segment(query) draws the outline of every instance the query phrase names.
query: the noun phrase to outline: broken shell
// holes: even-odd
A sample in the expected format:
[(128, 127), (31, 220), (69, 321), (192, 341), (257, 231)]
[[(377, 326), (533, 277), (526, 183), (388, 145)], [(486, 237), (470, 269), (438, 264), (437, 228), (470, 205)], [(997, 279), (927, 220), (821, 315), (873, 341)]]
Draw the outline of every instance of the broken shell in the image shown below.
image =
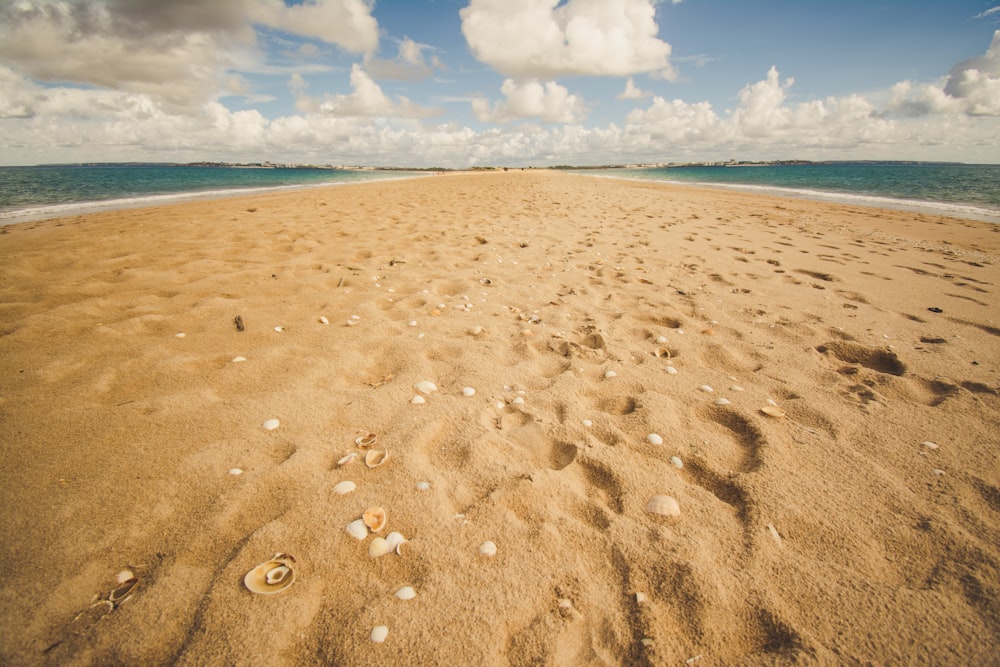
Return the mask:
[(340, 482), (333, 487), (333, 491), (339, 495), (343, 495), (351, 492), (356, 489), (356, 484), (352, 481), (345, 480)]
[(644, 509), (650, 513), (672, 517), (680, 515), (680, 509), (678, 501), (671, 496), (665, 495), (654, 495), (648, 501)]
[(277, 428), (280, 424), (279, 420), (274, 418), (266, 420), (262, 425), (264, 429), (273, 430)]
[(764, 407), (760, 408), (760, 412), (768, 416), (776, 418), (781, 418), (785, 417), (785, 411), (778, 407), (769, 405)]
[(404, 586), (395, 592), (395, 597), (401, 600), (409, 600), (413, 599), (416, 595), (415, 590), (410, 586)]
[(401, 555), (401, 546), (409, 541), (399, 532), (393, 531), (388, 534), (385, 539), (389, 550), (394, 550), (399, 555)]
[(374, 532), (378, 532), (386, 525), (387, 517), (385, 510), (380, 507), (372, 507), (364, 512), (363, 518), (364, 524)]
[(116, 582), (119, 584), (123, 584), (131, 579), (135, 578), (133, 572), (129, 570), (123, 570), (116, 575)]
[(378, 558), (387, 554), (391, 551), (386, 540), (380, 537), (376, 537), (372, 541), (369, 547), (369, 555), (374, 558)]
[(647, 437), (648, 442), (654, 445), (663, 445), (663, 438), (659, 435), (655, 433), (650, 433)]
[(387, 626), (382, 625), (380, 626), (375, 626), (372, 630), (370, 636), (371, 641), (375, 643), (380, 643), (384, 642), (388, 634), (388, 630)]
[(370, 468), (374, 468), (380, 466), (387, 460), (389, 455), (387, 450), (371, 450), (366, 453), (365, 460), (366, 465)]
[(345, 454), (342, 458), (338, 460), (337, 465), (340, 466), (346, 465), (353, 462), (357, 456), (357, 452), (350, 452)]
[(432, 392), (437, 391), (437, 386), (432, 382), (428, 380), (423, 380), (418, 382), (413, 385), (416, 390), (424, 394), (428, 394)]
[(358, 437), (355, 441), (356, 445), (363, 448), (365, 447), (369, 447), (375, 443), (378, 438), (377, 434), (373, 433), (368, 433)]
[(368, 533), (367, 527), (363, 519), (358, 519), (353, 521), (346, 527), (346, 531), (352, 536), (359, 540), (363, 540), (367, 537)]
[(276, 594), (290, 587), (295, 579), (295, 572), (291, 565), (296, 559), (286, 554), (277, 553), (274, 558), (259, 565), (248, 572), (244, 578), (244, 586), (252, 592), (260, 594)]
[(486, 541), (481, 544), (479, 548), (480, 554), (490, 557), (494, 556), (497, 552), (497, 546), (491, 541)]

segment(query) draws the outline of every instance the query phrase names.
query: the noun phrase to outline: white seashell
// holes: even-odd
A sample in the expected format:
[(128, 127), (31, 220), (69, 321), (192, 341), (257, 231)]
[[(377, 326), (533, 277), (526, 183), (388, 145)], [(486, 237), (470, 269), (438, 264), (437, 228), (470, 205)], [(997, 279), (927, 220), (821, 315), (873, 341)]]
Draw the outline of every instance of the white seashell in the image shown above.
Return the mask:
[(475, 395), (476, 391), (474, 388), (470, 387), (464, 387), (462, 390), (463, 395), (467, 397), (470, 397)]
[(665, 495), (654, 495), (648, 501), (645, 507), (646, 512), (660, 515), (674, 517), (680, 515), (680, 509), (679, 504), (676, 499), (671, 496)]
[(776, 418), (781, 418), (785, 416), (785, 411), (778, 407), (769, 405), (764, 407), (760, 408), (760, 412), (768, 416)]
[(663, 438), (659, 435), (655, 433), (650, 433), (647, 437), (648, 442), (654, 445), (663, 445)]
[(259, 565), (248, 572), (244, 578), (244, 584), (247, 589), (257, 594), (276, 594), (288, 588), (295, 581), (295, 573), (291, 566), (296, 560), (289, 555), (278, 553), (274, 558)]
[(133, 572), (129, 570), (123, 570), (116, 575), (116, 580), (117, 584), (122, 584), (136, 577)]
[(401, 546), (409, 541), (399, 532), (393, 531), (388, 534), (385, 539), (389, 549), (395, 551), (399, 555), (401, 555)]
[(344, 495), (353, 491), (356, 489), (356, 484), (352, 481), (346, 480), (338, 483), (333, 487), (333, 491), (339, 495)]
[(424, 404), (426, 401), (423, 396), (417, 395), (411, 399), (411, 403), (414, 404)]
[(346, 465), (352, 463), (357, 456), (357, 452), (349, 452), (342, 457), (338, 460), (337, 465), (340, 466)]
[(365, 463), (370, 468), (375, 468), (382, 465), (388, 459), (389, 455), (387, 450), (369, 450), (365, 456)]
[(470, 335), (477, 336), (483, 333), (483, 327), (479, 326), (478, 326), (471, 328), (468, 332)]
[(356, 438), (355, 443), (358, 447), (364, 448), (369, 447), (376, 442), (378, 438), (377, 434), (373, 433), (367, 433)]
[(731, 403), (728, 399), (719, 397), (721, 398), (716, 399), (715, 404), (721, 406), (728, 405)]
[(410, 320), (412, 321), (408, 322), (408, 326), (412, 327), (416, 327), (418, 324), (416, 320)]
[(497, 546), (491, 541), (486, 541), (479, 546), (479, 550), (480, 554), (490, 557), (494, 556), (497, 552)]
[(924, 447), (931, 450), (935, 450), (939, 448), (939, 445), (931, 441), (925, 441), (920, 444)]
[(932, 469), (932, 473), (937, 476), (945, 475), (945, 471), (943, 469), (939, 469), (935, 468), (936, 469)]
[(182, 332), (175, 334), (176, 339), (177, 338), (182, 338), (186, 337), (186, 334)]
[(664, 344), (668, 343), (668, 339), (664, 336), (660, 335), (662, 336), (658, 336), (655, 340), (656, 343), (661, 345)]
[(582, 422), (585, 427), (591, 427), (593, 424), (592, 420), (586, 419)]
[(391, 551), (385, 539), (381, 537), (375, 537), (372, 541), (369, 548), (369, 555), (374, 558), (378, 558), (387, 554)]
[(678, 469), (683, 469), (683, 463), (681, 459), (677, 456), (671, 456), (669, 460), (670, 460), (671, 464)]
[(276, 326), (275, 328), (274, 326), (274, 331), (279, 333), (284, 331), (284, 327), (280, 326)]
[(410, 600), (416, 597), (416, 593), (414, 589), (410, 586), (404, 586), (395, 592), (395, 597), (401, 600)]
[(668, 374), (677, 374), (677, 371), (678, 372), (676, 368), (672, 366), (669, 366), (665, 369)]
[(429, 482), (421, 481), (416, 484), (415, 488), (420, 491), (424, 491), (429, 490), (431, 486)]
[(327, 325), (329, 324), (329, 319), (324, 316), (320, 316), (318, 321), (322, 324)]
[(230, 475), (232, 475), (237, 476), (242, 474), (243, 470), (239, 468), (233, 468), (228, 471)]
[(730, 387), (730, 390), (740, 392), (745, 391), (744, 388), (743, 388), (739, 386), (735, 385)]
[(248, 359), (242, 356), (237, 356), (232, 359), (232, 363), (237, 363), (244, 362)]
[(773, 407), (778, 407), (778, 404), (772, 399), (767, 399), (766, 402), (769, 405)]
[(713, 392), (714, 391), (712, 387), (708, 385), (701, 385), (699, 389), (704, 392), (709, 393)]
[(415, 389), (423, 394), (428, 394), (432, 392), (437, 391), (437, 386), (432, 382), (428, 380), (423, 380), (418, 382), (413, 385)]
[(387, 626), (375, 626), (372, 630), (370, 636), (371, 641), (375, 643), (383, 643), (387, 637), (389, 631)]
[(767, 524), (767, 528), (771, 536), (779, 546), (782, 542), (782, 539), (776, 528), (775, 528), (773, 524)]
[(353, 315), (351, 315), (350, 319), (353, 320), (360, 320), (360, 316), (359, 316), (355, 314)]
[(605, 372), (604, 377), (609, 379), (612, 378), (617, 377), (618, 374), (613, 370), (609, 370)]
[(280, 424), (278, 419), (273, 418), (267, 420), (262, 424), (263, 428), (269, 430), (273, 430), (277, 428)]
[(520, 405), (525, 403), (525, 401), (523, 397), (519, 396), (512, 400), (512, 404), (515, 404)]
[(640, 605), (645, 603), (647, 601), (647, 597), (645, 593), (641, 592), (636, 592), (635, 597), (636, 603)]
[(355, 326), (358, 322), (358, 320), (348, 320), (346, 323), (347, 326)]
[(359, 540), (365, 539), (368, 535), (368, 529), (363, 520), (364, 519), (358, 519), (353, 521), (346, 527), (346, 531), (352, 536)]

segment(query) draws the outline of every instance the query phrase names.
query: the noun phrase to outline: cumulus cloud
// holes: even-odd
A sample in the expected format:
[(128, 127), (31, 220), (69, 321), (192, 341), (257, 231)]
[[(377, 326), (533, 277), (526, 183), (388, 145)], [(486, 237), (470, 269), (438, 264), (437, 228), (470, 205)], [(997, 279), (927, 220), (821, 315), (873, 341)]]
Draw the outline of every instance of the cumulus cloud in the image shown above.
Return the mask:
[(552, 79), (568, 75), (598, 75), (625, 76), (642, 72), (656, 72), (668, 78), (675, 76), (670, 63), (671, 46), (657, 37), (658, 26), (655, 20), (655, 0), (569, 0), (560, 6), (559, 0), (473, 0), (461, 11), (462, 31), (474, 56), (507, 76), (524, 79)]
[(441, 110), (423, 107), (414, 103), (405, 97), (399, 96), (394, 100), (385, 94), (380, 87), (365, 71), (360, 64), (353, 64), (350, 76), (351, 93), (347, 94), (326, 95), (320, 99), (309, 97), (305, 92), (307, 85), (304, 79), (297, 73), (292, 76), (289, 86), (296, 99), (296, 108), (302, 112), (341, 117), (371, 117), (422, 118), (441, 114)]
[(984, 56), (969, 59), (955, 65), (950, 72), (943, 91), (953, 97), (964, 101), (968, 113), (975, 115), (1000, 115), (1000, 30), (994, 32), (991, 43)]
[(616, 96), (616, 99), (623, 100), (630, 100), (643, 99), (650, 96), (650, 93), (642, 90), (635, 86), (633, 79), (629, 77), (626, 82), (625, 88), (623, 92)]
[(569, 93), (568, 89), (554, 82), (542, 83), (534, 80), (523, 82), (507, 79), (500, 88), (505, 100), (492, 105), (486, 98), (476, 98), (472, 100), (472, 109), (478, 119), (483, 122), (502, 123), (531, 118), (544, 122), (559, 123), (579, 123), (586, 117), (586, 108), (581, 98)]
[(0, 3), (0, 57), (15, 70), (41, 81), (90, 85), (112, 90), (149, 95), (162, 101), (166, 108), (177, 112), (199, 106), (227, 87), (227, 69), (235, 67), (256, 43), (255, 23), (330, 42), (350, 51), (370, 51), (378, 45), (378, 28), (369, 6), (361, 0), (308, 0), (301, 5), (287, 6), (280, 0), (171, 0), (109, 0), (89, 2), (57, 2), (53, 0), (25, 0)]

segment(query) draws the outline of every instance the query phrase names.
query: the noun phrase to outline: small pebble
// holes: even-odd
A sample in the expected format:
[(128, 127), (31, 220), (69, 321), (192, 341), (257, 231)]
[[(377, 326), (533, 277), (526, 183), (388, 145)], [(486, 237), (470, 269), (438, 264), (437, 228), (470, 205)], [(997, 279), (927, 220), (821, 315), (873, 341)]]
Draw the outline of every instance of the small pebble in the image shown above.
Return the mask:
[(417, 321), (415, 320), (411, 320), (408, 324), (408, 326), (412, 327), (416, 327), (417, 325)]
[(376, 626), (372, 629), (370, 636), (371, 641), (375, 643), (381, 643), (385, 641), (389, 632), (387, 626), (382, 625)]
[(656, 343), (661, 344), (665, 344), (669, 341), (668, 340), (667, 338), (661, 335), (656, 338)]
[(480, 545), (479, 550), (480, 554), (490, 557), (494, 556), (497, 552), (497, 546), (491, 541), (486, 541)]
[(740, 392), (744, 391), (744, 388), (743, 388), (739, 386), (735, 385), (730, 387), (730, 390)]
[(358, 322), (358, 320), (349, 320), (345, 323), (349, 326), (355, 326)]
[(641, 592), (636, 592), (635, 597), (636, 603), (640, 605), (645, 603), (647, 601), (647, 597), (645, 593)]
[(520, 405), (525, 403), (525, 401), (523, 397), (519, 396), (512, 400), (512, 404), (515, 404)]
[(646, 437), (648, 442), (654, 445), (663, 445), (663, 438), (659, 435), (655, 433), (651, 433)]
[(273, 418), (267, 420), (262, 424), (263, 428), (269, 430), (273, 430), (277, 428), (280, 424), (278, 419)]

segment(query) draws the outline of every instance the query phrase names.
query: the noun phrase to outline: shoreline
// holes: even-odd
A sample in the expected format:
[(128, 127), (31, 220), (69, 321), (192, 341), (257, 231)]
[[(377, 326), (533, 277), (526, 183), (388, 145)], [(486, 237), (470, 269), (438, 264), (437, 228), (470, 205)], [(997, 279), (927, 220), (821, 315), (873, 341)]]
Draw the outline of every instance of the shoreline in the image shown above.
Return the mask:
[[(0, 421), (6, 434), (0, 476), (0, 523), (7, 574), (0, 583), (0, 662), (12, 664), (385, 664), (401, 655), (420, 664), (685, 664), (991, 663), (1000, 642), (1000, 415), (1000, 227), (986, 222), (693, 187), (535, 171), (456, 174), (204, 200), (14, 224), (0, 231)], [(272, 559), (290, 567), (293, 585), (272, 595), (251, 593), (244, 577)], [(378, 506), (388, 519), (378, 534), (359, 534), (355, 521)], [(373, 551), (391, 531), (407, 539), (398, 552)]]

